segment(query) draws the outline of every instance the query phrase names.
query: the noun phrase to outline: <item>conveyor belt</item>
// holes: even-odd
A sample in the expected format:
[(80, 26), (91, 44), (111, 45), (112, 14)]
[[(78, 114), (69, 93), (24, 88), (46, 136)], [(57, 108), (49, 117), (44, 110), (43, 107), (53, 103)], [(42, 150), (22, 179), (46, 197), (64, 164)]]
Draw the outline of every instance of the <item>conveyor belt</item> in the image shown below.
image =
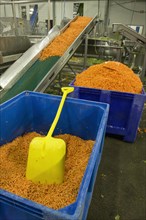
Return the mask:
[(1, 97), (1, 103), (11, 98), (25, 90), (27, 90), (31, 91), (35, 90), (35, 89), (39, 83), (44, 77), (48, 71), (52, 68), (54, 64), (58, 61), (59, 57), (52, 57), (48, 59), (42, 62), (42, 61), (37, 60), (25, 73), (17, 82), (18, 83), (15, 83), (13, 87), (8, 90), (9, 91), (5, 93), (3, 97)]
[(97, 18), (97, 16), (95, 16), (91, 21), (84, 29), (71, 45), (64, 54), (63, 56), (59, 57), (52, 57), (44, 61), (42, 61), (36, 60), (30, 68), (26, 70), (23, 74), (11, 88), (5, 89), (1, 88), (1, 103), (11, 98), (16, 95), (25, 90), (38, 91), (39, 91), (43, 92), (52, 82), (56, 77), (57, 75), (68, 61), (74, 53), (85, 37), (93, 28), (96, 22)]

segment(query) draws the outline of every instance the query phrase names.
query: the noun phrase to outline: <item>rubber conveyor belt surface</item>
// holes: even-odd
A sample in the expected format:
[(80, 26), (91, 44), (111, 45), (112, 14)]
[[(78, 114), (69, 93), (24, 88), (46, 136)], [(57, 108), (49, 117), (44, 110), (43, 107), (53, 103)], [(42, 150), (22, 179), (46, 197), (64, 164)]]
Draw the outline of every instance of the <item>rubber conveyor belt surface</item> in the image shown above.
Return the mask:
[(57, 57), (51, 57), (45, 60), (46, 61), (41, 61), (38, 59), (26, 72), (12, 87), (1, 99), (0, 101), (1, 103), (13, 97), (19, 93), (25, 90), (28, 90), (33, 91), (39, 83), (44, 77), (47, 73), (54, 65), (59, 59), (61, 57), (55, 56)]

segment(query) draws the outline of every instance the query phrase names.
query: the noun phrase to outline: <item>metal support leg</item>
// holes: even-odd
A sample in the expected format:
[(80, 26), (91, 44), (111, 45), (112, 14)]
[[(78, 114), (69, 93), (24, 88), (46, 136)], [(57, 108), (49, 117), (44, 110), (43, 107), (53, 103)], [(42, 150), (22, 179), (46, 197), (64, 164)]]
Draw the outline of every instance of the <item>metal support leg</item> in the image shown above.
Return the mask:
[(122, 56), (122, 51), (123, 50), (119, 49), (117, 51), (117, 58), (116, 56), (117, 61), (121, 62)]
[(12, 3), (12, 9), (13, 15), (14, 25), (15, 31), (15, 35), (18, 36), (18, 30), (17, 25), (16, 14), (15, 5), (13, 1)]
[(143, 82), (146, 72), (146, 48), (145, 51), (144, 59), (143, 63), (142, 72), (140, 77), (142, 81)]
[(48, 33), (50, 29), (50, 11), (51, 5), (50, 0), (48, 0)]
[(84, 61), (83, 68), (86, 69), (87, 63), (87, 59), (88, 45), (88, 34), (86, 34), (85, 39), (85, 46), (84, 57)]
[(70, 68), (74, 75), (76, 75), (76, 73), (73, 69), (69, 63), (67, 63), (67, 66)]
[(4, 3), (4, 16), (7, 17), (6, 12), (6, 5)]
[(55, 0), (52, 2), (53, 6), (53, 26), (56, 25), (56, 7), (55, 9), (56, 4)]
[(62, 82), (61, 75), (61, 71), (59, 74), (58, 81), (60, 88), (62, 87)]

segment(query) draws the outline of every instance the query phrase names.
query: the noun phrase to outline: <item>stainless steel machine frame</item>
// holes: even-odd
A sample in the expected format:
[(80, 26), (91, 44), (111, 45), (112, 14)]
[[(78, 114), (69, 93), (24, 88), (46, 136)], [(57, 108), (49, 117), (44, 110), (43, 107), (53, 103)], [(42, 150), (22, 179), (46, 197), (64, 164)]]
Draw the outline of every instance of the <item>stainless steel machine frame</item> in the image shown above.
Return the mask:
[(131, 28), (127, 26), (120, 23), (114, 23), (113, 26), (115, 28), (114, 32), (119, 32), (120, 34), (128, 39), (129, 39), (134, 42), (138, 45), (141, 45), (144, 49), (145, 50), (143, 60), (142, 70), (140, 76), (141, 80), (143, 81), (146, 71), (146, 37), (145, 37), (142, 35), (141, 35), (135, 31)]

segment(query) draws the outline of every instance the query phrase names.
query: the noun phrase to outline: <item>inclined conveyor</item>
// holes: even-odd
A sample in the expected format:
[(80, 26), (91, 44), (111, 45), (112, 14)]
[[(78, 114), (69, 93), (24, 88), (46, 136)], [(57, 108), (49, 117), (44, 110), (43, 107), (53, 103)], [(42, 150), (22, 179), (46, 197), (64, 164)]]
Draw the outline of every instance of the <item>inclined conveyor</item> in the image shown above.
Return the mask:
[(66, 30), (69, 26), (72, 21), (76, 20), (78, 16), (71, 20), (60, 30), (57, 26), (53, 27), (45, 38), (40, 42), (34, 45), (30, 48), (8, 69), (6, 71), (1, 77), (0, 84), (0, 91), (1, 103), (9, 99), (23, 91), (28, 90), (33, 91), (44, 92), (47, 87), (49, 86), (71, 57), (82, 42), (91, 31), (95, 25), (97, 20), (97, 16), (94, 17), (78, 36), (66, 51), (61, 57), (57, 56), (51, 57), (44, 61), (40, 61), (39, 58), (41, 52), (47, 45), (51, 43), (54, 38)]

